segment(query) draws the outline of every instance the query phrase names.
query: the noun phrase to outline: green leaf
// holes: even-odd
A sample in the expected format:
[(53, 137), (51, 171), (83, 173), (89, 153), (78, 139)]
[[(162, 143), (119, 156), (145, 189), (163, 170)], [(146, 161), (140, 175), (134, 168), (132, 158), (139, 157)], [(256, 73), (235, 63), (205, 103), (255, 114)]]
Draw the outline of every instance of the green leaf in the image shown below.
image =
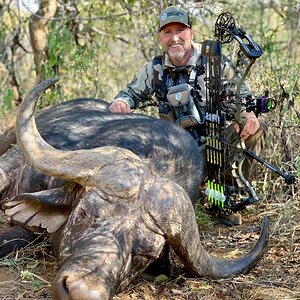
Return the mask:
[(3, 108), (4, 110), (8, 110), (12, 108), (12, 105), (14, 97), (14, 93), (12, 89), (8, 89), (8, 91), (7, 89), (4, 95), (4, 103)]
[(162, 274), (160, 275), (159, 275), (154, 278), (154, 282), (159, 283), (168, 281), (169, 279), (166, 275)]
[(49, 59), (48, 66), (51, 67), (57, 64), (58, 61), (56, 56), (52, 55)]

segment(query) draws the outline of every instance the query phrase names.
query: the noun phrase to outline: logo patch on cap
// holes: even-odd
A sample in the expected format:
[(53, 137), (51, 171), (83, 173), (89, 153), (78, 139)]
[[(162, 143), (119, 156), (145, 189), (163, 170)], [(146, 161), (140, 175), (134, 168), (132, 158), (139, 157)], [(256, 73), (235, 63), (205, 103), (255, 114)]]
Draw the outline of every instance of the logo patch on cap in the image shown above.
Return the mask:
[(167, 18), (167, 13), (165, 12), (161, 15), (161, 18), (164, 22)]
[(168, 24), (173, 22), (176, 23), (176, 22), (181, 23), (189, 27), (191, 27), (191, 26), (188, 14), (183, 10), (177, 7), (171, 6), (169, 7), (168, 7), (164, 10), (161, 13), (159, 22), (161, 23), (159, 25), (159, 29), (160, 31), (162, 27)]

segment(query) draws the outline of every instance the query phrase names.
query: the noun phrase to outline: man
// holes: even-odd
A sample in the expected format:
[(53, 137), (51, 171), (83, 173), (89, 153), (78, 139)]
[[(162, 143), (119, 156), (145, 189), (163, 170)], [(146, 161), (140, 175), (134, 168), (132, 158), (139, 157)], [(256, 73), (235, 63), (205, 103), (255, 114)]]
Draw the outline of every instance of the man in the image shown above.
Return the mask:
[[(160, 115), (164, 115), (163, 109), (164, 107), (163, 103), (167, 103), (168, 91), (173, 88), (190, 82), (190, 77), (193, 69), (198, 64), (201, 57), (201, 44), (193, 42), (194, 35), (191, 22), (187, 13), (183, 10), (175, 6), (171, 6), (162, 11), (159, 22), (158, 35), (158, 40), (164, 52), (162, 55), (155, 58), (146, 64), (139, 72), (132, 82), (128, 84), (126, 88), (120, 91), (110, 106), (109, 111), (117, 113), (128, 113), (142, 103), (150, 100), (155, 94)], [(266, 133), (266, 129), (264, 125), (259, 122), (255, 114), (244, 110), (241, 114), (245, 121), (242, 127), (237, 122), (228, 127), (228, 132), (227, 141), (234, 141), (238, 135), (241, 140), (245, 142), (247, 149), (259, 154), (263, 145)], [(204, 70), (203, 73), (197, 75), (194, 88), (201, 103), (201, 109), (205, 108), (206, 98), (206, 91), (204, 79), (205, 74)], [(225, 76), (231, 72), (232, 64), (229, 60), (224, 61), (223, 75)], [(240, 215), (236, 214), (229, 223), (233, 225), (237, 225), (241, 223)], [(244, 164), (244, 169), (248, 174), (251, 168), (252, 162), (248, 159)], [(250, 94), (246, 86), (243, 85), (241, 93), (243, 98)]]

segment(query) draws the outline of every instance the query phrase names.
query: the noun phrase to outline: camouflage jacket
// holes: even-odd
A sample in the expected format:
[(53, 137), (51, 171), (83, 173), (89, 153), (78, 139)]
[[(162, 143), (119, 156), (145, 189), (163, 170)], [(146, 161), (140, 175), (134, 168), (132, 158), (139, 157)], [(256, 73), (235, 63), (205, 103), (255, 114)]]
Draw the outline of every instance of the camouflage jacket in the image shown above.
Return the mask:
[[(173, 65), (166, 53), (147, 62), (134, 78), (132, 82), (128, 84), (125, 89), (121, 90), (115, 98), (115, 100), (120, 98), (128, 103), (131, 108), (135, 108), (139, 105), (147, 102), (154, 97), (155, 95), (158, 101), (165, 100), (158, 86), (157, 82), (160, 82), (166, 90), (170, 87), (183, 83), (188, 83), (191, 70), (194, 68), (201, 53), (201, 44), (192, 42), (193, 53), (186, 66), (178, 68)], [(223, 89), (227, 89), (233, 90), (240, 79), (240, 77), (234, 66), (233, 62), (223, 55), (222, 78), (222, 83)], [(205, 107), (206, 101), (206, 91), (204, 79), (205, 73), (204, 66), (203, 68), (203, 72), (197, 76), (198, 95), (200, 95), (201, 106)], [(246, 85), (242, 85), (240, 96), (243, 98), (250, 94), (250, 93)], [(164, 76), (167, 78), (164, 80)]]

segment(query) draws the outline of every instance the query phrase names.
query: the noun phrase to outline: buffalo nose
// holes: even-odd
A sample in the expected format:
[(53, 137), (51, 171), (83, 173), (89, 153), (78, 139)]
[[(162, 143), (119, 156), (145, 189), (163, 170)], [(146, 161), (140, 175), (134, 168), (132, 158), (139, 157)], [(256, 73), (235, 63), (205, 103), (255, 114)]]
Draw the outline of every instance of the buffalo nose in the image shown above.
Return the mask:
[(59, 286), (54, 286), (54, 295), (56, 300), (109, 300), (109, 296), (107, 292), (104, 287), (100, 286), (94, 287), (96, 286), (90, 286), (81, 278), (74, 278), (70, 277), (66, 277), (60, 282)]

